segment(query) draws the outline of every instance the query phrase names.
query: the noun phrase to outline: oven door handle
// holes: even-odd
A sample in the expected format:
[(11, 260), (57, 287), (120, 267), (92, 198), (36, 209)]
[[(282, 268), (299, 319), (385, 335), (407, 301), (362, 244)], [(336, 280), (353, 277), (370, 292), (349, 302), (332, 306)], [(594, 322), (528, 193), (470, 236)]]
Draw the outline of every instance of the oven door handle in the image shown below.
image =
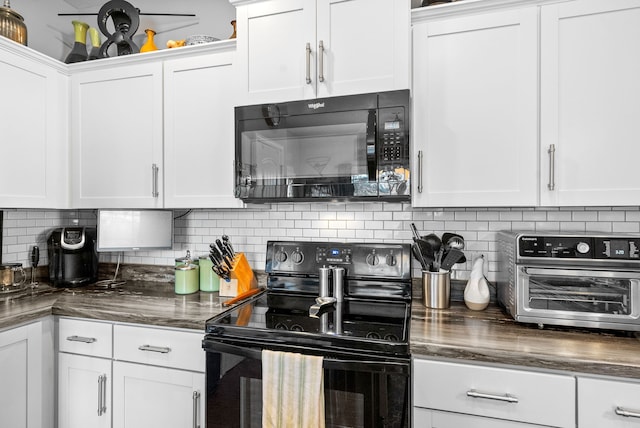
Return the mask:
[[(323, 357), (323, 368), (330, 370), (342, 370), (368, 372), (380, 372), (409, 375), (409, 370), (410, 364), (409, 360), (405, 361), (391, 361), (385, 360), (381, 361), (369, 360), (357, 360), (343, 359), (332, 357)], [(226, 353), (253, 359), (261, 360), (263, 350), (248, 342), (238, 345), (208, 340), (205, 338), (203, 345), (206, 352), (215, 352)], [(300, 349), (293, 349), (290, 351), (299, 353)]]
[(546, 276), (552, 275), (555, 276), (578, 277), (592, 276), (598, 278), (615, 278), (640, 279), (640, 274), (636, 272), (611, 270), (612, 269), (604, 270), (590, 270), (554, 268), (540, 268), (527, 266), (523, 266), (520, 271), (527, 276), (539, 275)]

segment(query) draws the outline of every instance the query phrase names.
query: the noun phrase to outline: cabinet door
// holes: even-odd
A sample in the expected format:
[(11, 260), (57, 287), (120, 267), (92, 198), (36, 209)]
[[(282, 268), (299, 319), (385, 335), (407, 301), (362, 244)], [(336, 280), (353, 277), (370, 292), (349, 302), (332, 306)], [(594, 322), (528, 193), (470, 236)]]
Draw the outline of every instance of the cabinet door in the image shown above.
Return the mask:
[(60, 428), (110, 428), (112, 415), (111, 401), (111, 360), (79, 355), (63, 353), (58, 353), (58, 424)]
[(505, 420), (494, 419), (464, 414), (436, 411), (420, 408), (414, 408), (414, 415), (413, 428), (459, 428), (463, 427), (482, 428), (528, 428), (541, 427), (541, 425), (536, 425)]
[(584, 378), (578, 377), (578, 427), (583, 428), (640, 428), (640, 383), (631, 382)]
[[(410, 1), (404, 0), (317, 0), (317, 39), (315, 47), (317, 54), (317, 97), (323, 97), (409, 88), (410, 40)], [(319, 48), (323, 44), (324, 54)]]
[(233, 63), (233, 52), (218, 53), (166, 61), (164, 65), (165, 129), (164, 135), (165, 165), (165, 208), (210, 208), (241, 207), (241, 202), (234, 197), (234, 172), (233, 163), (235, 155), (234, 112), (237, 97), (236, 72)]
[[(543, 6), (541, 10), (541, 160), (541, 201), (543, 205), (640, 205), (640, 182), (637, 178), (637, 167), (640, 156), (640, 102), (640, 56), (640, 0), (621, 0), (605, 2), (594, 0), (580, 0)], [(550, 146), (555, 146), (554, 169), (549, 151)]]
[(4, 43), (0, 43), (0, 74), (3, 80), (0, 108), (0, 117), (2, 121), (2, 137), (0, 141), (0, 152), (2, 156), (2, 166), (0, 170), (0, 206), (5, 207), (36, 208), (68, 208), (67, 175), (67, 124), (68, 120), (67, 99), (67, 78), (52, 66), (27, 57), (23, 52), (11, 52), (24, 48), (3, 47)]
[(413, 182), (413, 206), (524, 206), (537, 204), (538, 182), (537, 155), (538, 126), (537, 119), (537, 10), (534, 6), (521, 9), (488, 13), (417, 24), (413, 29), (413, 128), (412, 143), (416, 178)]
[(113, 428), (192, 428), (196, 426), (204, 427), (204, 396), (205, 374), (201, 373), (115, 361), (114, 365), (114, 415)]
[[(241, 104), (295, 100), (315, 97), (316, 42), (315, 0), (272, 0), (244, 5), (238, 5), (236, 14), (237, 22), (237, 51), (238, 57)], [(309, 44), (309, 54), (305, 47)]]
[(48, 426), (43, 424), (42, 412), (49, 406), (44, 401), (47, 397), (45, 393), (47, 385), (43, 384), (43, 356), (41, 323), (36, 323), (0, 332), (0, 409), (1, 420), (0, 425), (8, 427), (15, 427), (38, 428)]
[(72, 207), (77, 208), (161, 208), (163, 204), (162, 134), (163, 130), (162, 63), (134, 64), (75, 73), (71, 78), (71, 101), (72, 109), (71, 132), (71, 161)]

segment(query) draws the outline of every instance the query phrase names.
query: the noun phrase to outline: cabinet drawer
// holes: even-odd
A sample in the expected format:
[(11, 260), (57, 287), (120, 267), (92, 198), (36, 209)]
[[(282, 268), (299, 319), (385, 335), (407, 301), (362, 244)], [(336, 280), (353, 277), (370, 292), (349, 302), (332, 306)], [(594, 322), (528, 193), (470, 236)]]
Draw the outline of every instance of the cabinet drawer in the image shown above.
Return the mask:
[(114, 325), (114, 359), (139, 363), (204, 372), (205, 368), (205, 354), (201, 344), (205, 333), (120, 325)]
[(112, 358), (112, 324), (100, 322), (74, 319), (60, 318), (58, 326), (58, 341), (59, 351), (108, 358)]
[(414, 359), (414, 405), (420, 407), (537, 424), (559, 427), (575, 427), (575, 378), (567, 376), (463, 364)]
[(584, 378), (578, 377), (578, 420), (580, 428), (606, 428), (610, 427), (621, 428), (640, 428), (640, 383)]

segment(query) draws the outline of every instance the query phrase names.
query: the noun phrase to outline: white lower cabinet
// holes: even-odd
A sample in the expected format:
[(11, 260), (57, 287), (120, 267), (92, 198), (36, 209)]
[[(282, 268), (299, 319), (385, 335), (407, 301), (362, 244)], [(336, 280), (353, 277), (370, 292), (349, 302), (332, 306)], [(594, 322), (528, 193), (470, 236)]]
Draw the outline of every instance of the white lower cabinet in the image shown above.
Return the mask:
[(478, 365), (418, 359), (413, 360), (413, 381), (414, 427), (456, 428), (461, 427), (523, 427), (531, 424), (552, 427), (564, 427), (568, 428), (576, 426), (575, 409), (576, 396), (575, 389), (575, 378), (570, 376)]
[(53, 428), (52, 418), (53, 414), (53, 372), (48, 363), (53, 360), (53, 349), (48, 320), (44, 320), (0, 332), (0, 426), (10, 428), (16, 427), (33, 428)]
[(58, 428), (110, 428), (112, 419), (111, 396), (111, 360), (83, 355), (68, 354), (60, 352), (58, 356)]
[(205, 377), (203, 373), (115, 361), (113, 366), (114, 428), (187, 428), (204, 427), (204, 399)]
[(634, 382), (578, 377), (578, 427), (583, 428), (640, 428), (640, 383)]
[(64, 318), (60, 318), (58, 326), (58, 358), (59, 428), (91, 427), (96, 428), (192, 428), (205, 426), (205, 354), (201, 346), (203, 333), (197, 331)]

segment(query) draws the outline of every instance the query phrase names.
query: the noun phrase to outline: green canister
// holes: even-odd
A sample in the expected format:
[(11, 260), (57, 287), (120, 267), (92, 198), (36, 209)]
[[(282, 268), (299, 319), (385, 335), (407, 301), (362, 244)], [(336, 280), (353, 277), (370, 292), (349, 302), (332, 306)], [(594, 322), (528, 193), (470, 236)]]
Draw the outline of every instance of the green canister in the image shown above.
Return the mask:
[(175, 294), (191, 294), (197, 292), (199, 289), (199, 275), (198, 266), (190, 263), (191, 264), (182, 264), (175, 267)]
[(213, 264), (209, 257), (210, 256), (199, 256), (199, 277), (200, 281), (199, 286), (201, 291), (212, 292), (219, 291), (219, 285), (220, 279), (218, 275), (212, 270)]

